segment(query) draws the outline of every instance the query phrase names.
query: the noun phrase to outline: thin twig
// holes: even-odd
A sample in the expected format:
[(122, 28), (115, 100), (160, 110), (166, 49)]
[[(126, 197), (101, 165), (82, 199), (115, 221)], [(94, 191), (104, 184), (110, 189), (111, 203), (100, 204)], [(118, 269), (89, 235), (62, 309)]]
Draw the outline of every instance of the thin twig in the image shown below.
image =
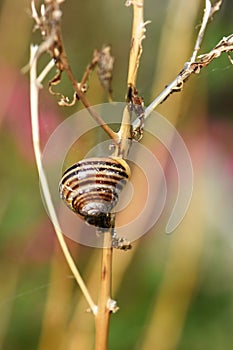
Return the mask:
[(203, 17), (202, 22), (197, 38), (192, 55), (190, 60), (190, 64), (194, 62), (195, 62), (198, 52), (200, 49), (204, 35), (209, 19), (212, 13), (212, 8), (210, 0), (206, 0), (206, 4)]
[(40, 135), (39, 124), (38, 107), (39, 89), (39, 85), (37, 81), (37, 58), (38, 46), (31, 46), (30, 63), (30, 97), (31, 119), (32, 131), (33, 145), (35, 156), (37, 166), (42, 190), (43, 194), (49, 214), (51, 218), (57, 237), (66, 260), (82, 292), (88, 303), (90, 308), (95, 315), (96, 313), (96, 306), (93, 301), (79, 272), (74, 262), (64, 239), (57, 217), (51, 197), (45, 173), (43, 167), (42, 162), (42, 158), (40, 146)]
[(85, 87), (90, 76), (96, 66), (98, 62), (98, 58), (96, 54), (95, 55), (96, 51), (94, 51), (92, 60), (91, 62), (86, 68), (82, 78), (80, 82), (80, 88), (83, 92), (83, 89), (86, 90)]
[(91, 106), (84, 94), (80, 88), (80, 85), (76, 80), (73, 74), (66, 55), (63, 43), (61, 32), (59, 30), (58, 36), (61, 47), (62, 47), (62, 51), (60, 57), (62, 64), (67, 75), (78, 97), (93, 118), (103, 129), (108, 135), (108, 136), (116, 142), (117, 142), (118, 138), (118, 136), (103, 120), (99, 115)]
[(97, 50), (97, 49), (94, 50), (92, 59), (91, 63), (87, 66), (80, 83), (80, 87), (83, 92), (86, 92), (88, 88), (87, 83), (88, 80), (91, 74), (96, 67), (97, 65), (97, 72), (99, 80), (102, 86), (107, 93), (109, 102), (112, 102), (112, 89), (111, 85), (113, 68), (114, 64), (114, 58), (111, 54), (111, 46), (109, 45), (104, 45), (101, 50)]
[(203, 39), (206, 29), (208, 22), (213, 16), (215, 12), (219, 11), (222, 3), (222, 0), (219, 1), (214, 5), (211, 4), (210, 0), (206, 0), (206, 3), (203, 17), (202, 22), (196, 41), (193, 52), (191, 58), (189, 62), (191, 64), (195, 62), (197, 57), (198, 51), (200, 50)]
[[(183, 85), (187, 80), (192, 73), (199, 74), (200, 70), (210, 64), (214, 59), (219, 57), (223, 52), (228, 54), (233, 51), (233, 34), (222, 38), (218, 44), (208, 53), (201, 55), (196, 58), (195, 62), (191, 62), (196, 56), (196, 55), (199, 50), (198, 46), (201, 42), (203, 38), (203, 29), (199, 31), (197, 40), (194, 48), (195, 52), (189, 61), (185, 63), (184, 67), (177, 76), (151, 103), (145, 110), (145, 118), (147, 118), (156, 107), (167, 99), (172, 93), (177, 92), (182, 90)], [(139, 127), (141, 122), (138, 117), (133, 124), (133, 129), (135, 130)], [(213, 15), (213, 6), (211, 9), (207, 8), (206, 13), (209, 16)], [(220, 3), (219, 1), (214, 7), (215, 12), (219, 9)], [(231, 64), (232, 62), (230, 55), (229, 57)], [(206, 22), (205, 14), (203, 18)], [(203, 24), (202, 28), (207, 28)]]
[(42, 82), (44, 79), (54, 66), (54, 61), (53, 59), (49, 61), (49, 62), (40, 74), (37, 79), (37, 81), (39, 84), (42, 83)]

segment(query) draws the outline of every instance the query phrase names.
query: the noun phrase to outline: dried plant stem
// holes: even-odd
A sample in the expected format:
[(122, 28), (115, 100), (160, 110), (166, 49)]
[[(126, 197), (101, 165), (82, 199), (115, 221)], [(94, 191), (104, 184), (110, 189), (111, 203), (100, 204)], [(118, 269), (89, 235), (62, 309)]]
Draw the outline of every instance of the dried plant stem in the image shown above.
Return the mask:
[(197, 38), (192, 55), (191, 60), (190, 58), (190, 63), (195, 61), (197, 57), (198, 52), (200, 49), (201, 45), (204, 35), (209, 19), (212, 11), (211, 10), (212, 8), (210, 0), (206, 0), (206, 3), (203, 17), (202, 22)]
[(39, 89), (39, 85), (37, 81), (37, 58), (36, 58), (38, 47), (36, 46), (31, 46), (30, 61), (30, 99), (31, 117), (32, 131), (33, 145), (40, 181), (42, 190), (49, 214), (51, 218), (58, 240), (66, 260), (77, 282), (94, 315), (96, 312), (96, 307), (76, 266), (69, 251), (63, 236), (52, 201), (45, 173), (43, 168), (42, 161), (42, 157), (40, 147), (40, 135), (39, 124), (38, 107)]
[[(127, 98), (127, 102), (131, 102), (132, 96), (132, 92), (135, 88), (136, 81), (137, 75), (140, 59), (142, 52), (142, 41), (145, 37), (145, 26), (148, 22), (144, 22), (143, 14), (144, 6), (144, 0), (139, 0), (135, 1), (126, 1), (125, 5), (128, 6), (133, 5), (133, 15), (132, 32), (130, 54), (129, 58), (128, 73), (127, 83), (128, 85)], [(130, 148), (131, 130), (131, 113), (127, 105), (124, 110), (120, 129), (118, 133), (119, 140), (118, 145), (115, 151), (115, 154), (120, 156), (126, 158)]]
[[(111, 245), (112, 241), (112, 231), (108, 232), (105, 232), (105, 241), (102, 258), (101, 281), (98, 305), (98, 310), (96, 316), (96, 350), (105, 350), (108, 346), (108, 339), (110, 316), (111, 312), (115, 312), (117, 309), (115, 302), (111, 300), (111, 287), (112, 265), (112, 249)], [(126, 5), (133, 5), (133, 17), (132, 36), (130, 54), (129, 62), (128, 81), (127, 79), (129, 89), (135, 86), (139, 62), (142, 51), (142, 47), (141, 43), (145, 36), (145, 24), (143, 18), (143, 0), (140, 0), (136, 2), (127, 1)], [(118, 133), (119, 140), (115, 152), (116, 156), (126, 157), (130, 146), (131, 130), (131, 126), (130, 122), (131, 118), (131, 114), (127, 106), (126, 106), (123, 113), (121, 127)]]
[(39, 82), (39, 84), (42, 83), (42, 82), (44, 79), (54, 66), (54, 61), (53, 59), (49, 61), (49, 62), (40, 74), (37, 79), (37, 82)]
[(70, 66), (68, 62), (67, 55), (66, 55), (64, 47), (61, 33), (59, 33), (59, 35), (58, 39), (62, 47), (62, 51), (60, 57), (60, 59), (64, 68), (64, 70), (66, 73), (79, 99), (80, 99), (84, 106), (88, 111), (93, 118), (103, 129), (109, 136), (109, 137), (115, 141), (117, 141), (118, 137), (117, 133), (114, 132), (103, 120), (96, 111), (92, 108), (85, 95), (81, 90), (79, 86), (81, 85), (76, 81), (76, 80), (73, 74)]
[(98, 62), (98, 58), (95, 54), (90, 64), (87, 66), (80, 83), (81, 89), (88, 80), (90, 76)]
[[(233, 51), (233, 33), (227, 37), (225, 37), (208, 53), (202, 55), (198, 57), (198, 61), (191, 64), (187, 62), (184, 67), (178, 75), (154, 100), (145, 110), (145, 118), (147, 118), (156, 107), (167, 99), (172, 92), (181, 91), (184, 82), (189, 78), (191, 74), (196, 73), (194, 74), (199, 74), (201, 68), (205, 67), (210, 64), (213, 60), (218, 57), (223, 53), (228, 53)], [(140, 120), (136, 119), (133, 124), (134, 129), (140, 124)], [(230, 60), (231, 64), (233, 62)]]
[[(118, 137), (116, 133), (106, 124), (98, 114), (91, 106), (82, 90), (82, 85), (78, 83), (73, 74), (66, 54), (61, 31), (61, 17), (62, 13), (60, 9), (60, 6), (63, 1), (54, 0), (45, 2), (41, 7), (41, 17), (38, 15), (35, 4), (35, 0), (31, 0), (31, 4), (32, 16), (37, 26), (41, 30), (44, 40), (41, 44), (38, 49), (36, 58), (38, 59), (41, 54), (45, 52), (49, 52), (52, 56), (58, 69), (58, 73), (56, 77), (49, 83), (54, 86), (60, 82), (62, 72), (65, 71), (67, 76), (71, 83), (75, 92), (74, 99), (71, 103), (67, 103), (63, 101), (64, 105), (73, 105), (78, 98), (83, 104), (93, 118), (104, 130), (109, 136), (109, 137), (115, 141), (117, 141)], [(45, 19), (48, 17), (49, 19)]]
[(137, 73), (139, 65), (139, 61), (141, 56), (142, 50), (142, 41), (145, 37), (145, 27), (146, 23), (144, 23), (143, 14), (143, 12), (144, 0), (139, 0), (135, 1), (128, 1), (126, 2), (126, 6), (133, 5), (133, 16), (132, 35), (130, 53), (129, 61), (128, 76), (127, 83), (128, 81), (128, 86), (135, 86), (136, 82)]
[[(219, 10), (221, 5), (222, 1), (218, 1), (215, 5), (212, 6), (210, 1), (206, 0), (206, 4), (202, 21), (201, 27), (199, 31), (192, 55), (189, 61), (185, 63), (184, 67), (177, 76), (151, 103), (145, 110), (145, 114), (144, 118), (147, 118), (156, 107), (167, 99), (172, 93), (177, 91), (181, 91), (183, 84), (193, 73), (198, 74), (202, 68), (210, 64), (212, 60), (218, 57), (223, 53), (228, 53), (233, 51), (233, 36), (232, 34), (227, 37), (223, 37), (221, 41), (208, 53), (197, 57), (198, 52), (200, 48), (209, 19), (213, 14)], [(133, 124), (133, 128), (134, 130), (138, 128), (141, 122), (138, 117)]]
[(95, 316), (96, 330), (96, 350), (108, 350), (108, 343), (109, 325), (111, 312), (115, 310), (111, 308), (111, 287), (112, 265), (112, 256), (113, 252), (112, 245), (112, 233), (110, 229), (109, 231), (105, 232), (104, 243), (104, 247), (102, 251), (101, 281), (98, 302), (98, 308), (97, 312)]

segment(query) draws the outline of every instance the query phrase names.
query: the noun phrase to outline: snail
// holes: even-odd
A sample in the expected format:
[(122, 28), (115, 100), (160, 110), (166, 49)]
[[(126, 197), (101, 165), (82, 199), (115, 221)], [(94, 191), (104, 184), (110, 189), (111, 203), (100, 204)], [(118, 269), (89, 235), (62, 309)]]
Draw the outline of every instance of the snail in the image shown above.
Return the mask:
[(117, 204), (119, 199), (119, 195), (130, 176), (130, 169), (127, 163), (124, 159), (116, 157), (111, 157), (105, 158), (97, 157), (84, 159), (74, 164), (65, 171), (60, 182), (59, 187), (60, 195), (67, 207), (84, 219), (88, 224), (101, 228), (107, 228), (111, 227), (112, 221), (112, 211)]

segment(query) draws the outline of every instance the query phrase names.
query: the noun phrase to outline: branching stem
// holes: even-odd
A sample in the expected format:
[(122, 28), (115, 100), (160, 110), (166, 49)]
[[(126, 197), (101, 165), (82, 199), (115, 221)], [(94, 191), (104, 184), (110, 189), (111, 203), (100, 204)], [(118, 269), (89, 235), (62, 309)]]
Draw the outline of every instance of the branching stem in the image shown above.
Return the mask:
[(46, 11), (44, 4), (41, 9), (42, 15), (42, 19), (38, 16), (35, 5), (35, 1), (33, 0), (31, 2), (32, 15), (37, 25), (37, 27), (41, 29), (41, 32), (44, 37), (44, 41), (42, 43), (38, 48), (37, 53), (35, 59), (38, 59), (41, 54), (45, 52), (49, 52), (53, 54), (52, 55), (60, 72), (65, 71), (69, 79), (78, 98), (83, 104), (93, 118), (104, 130), (114, 142), (117, 142), (118, 136), (103, 120), (98, 114), (91, 106), (81, 89), (81, 85), (78, 83), (73, 74), (66, 54), (61, 31), (60, 24), (61, 13), (60, 6), (61, 1), (55, 0), (51, 1), (50, 13), (51, 19), (52, 17), (51, 23), (46, 20), (46, 16), (50, 15)]
[(200, 49), (201, 45), (204, 35), (209, 19), (212, 12), (212, 8), (210, 0), (206, 0), (206, 4), (202, 21), (201, 25), (196, 41), (193, 52), (191, 57), (190, 62), (191, 63), (195, 62), (198, 52)]
[[(201, 68), (205, 67), (210, 64), (213, 60), (218, 57), (223, 53), (228, 53), (233, 51), (233, 33), (227, 37), (223, 37), (220, 41), (209, 53), (201, 55), (197, 57), (197, 54), (200, 48), (206, 28), (209, 19), (215, 12), (219, 10), (222, 1), (218, 1), (215, 5), (212, 6), (209, 0), (206, 0), (206, 5), (202, 22), (200, 30), (198, 34), (197, 38), (191, 58), (188, 62), (185, 63), (184, 67), (177, 76), (151, 103), (145, 110), (145, 114), (144, 118), (146, 119), (158, 105), (165, 101), (173, 92), (181, 91), (184, 83), (193, 73), (198, 74), (200, 73)], [(133, 130), (135, 130), (139, 127), (141, 122), (138, 117), (133, 124)], [(231, 63), (233, 61), (229, 58)]]
[(66, 73), (78, 97), (93, 118), (103, 129), (109, 136), (114, 141), (116, 142), (118, 140), (118, 136), (103, 120), (96, 111), (92, 108), (85, 95), (81, 90), (79, 86), (80, 86), (76, 80), (73, 74), (66, 55), (61, 33), (59, 31), (58, 35), (58, 39), (62, 49), (61, 51), (60, 59)]

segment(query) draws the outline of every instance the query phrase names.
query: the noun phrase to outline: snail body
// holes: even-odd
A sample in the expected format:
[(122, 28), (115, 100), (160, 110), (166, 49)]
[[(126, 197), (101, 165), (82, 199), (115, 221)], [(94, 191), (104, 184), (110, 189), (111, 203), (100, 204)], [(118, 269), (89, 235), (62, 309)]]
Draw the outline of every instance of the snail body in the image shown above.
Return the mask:
[(81, 160), (70, 167), (65, 171), (60, 182), (59, 187), (60, 195), (67, 207), (84, 219), (88, 223), (97, 227), (104, 228), (111, 227), (111, 223), (112, 217), (111, 212), (117, 204), (119, 199), (119, 195), (130, 176), (130, 169), (126, 161), (121, 158), (114, 157), (104, 158), (95, 157)]

